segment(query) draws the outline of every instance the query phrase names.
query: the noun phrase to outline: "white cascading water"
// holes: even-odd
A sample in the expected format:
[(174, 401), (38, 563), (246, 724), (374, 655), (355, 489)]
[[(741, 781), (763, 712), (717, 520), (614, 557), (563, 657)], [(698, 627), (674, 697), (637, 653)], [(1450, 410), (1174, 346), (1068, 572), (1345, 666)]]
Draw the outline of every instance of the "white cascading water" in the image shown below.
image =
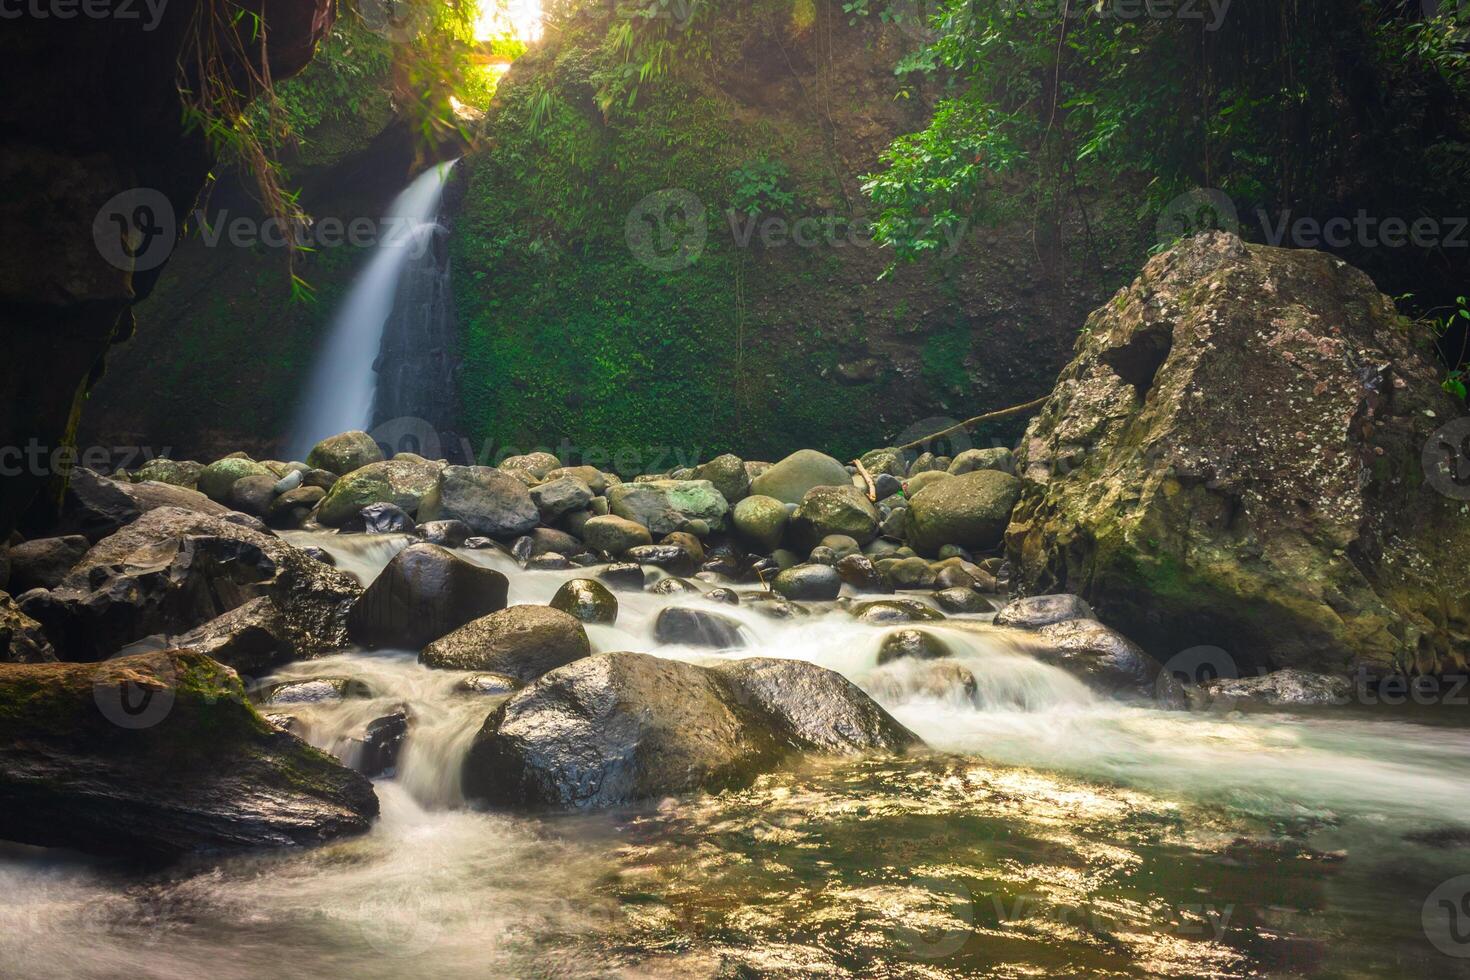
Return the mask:
[(291, 431), (288, 447), (291, 457), (302, 460), (319, 440), (344, 431), (370, 428), (377, 380), (374, 364), (380, 351), (385, 323), (390, 316), (402, 277), (414, 258), (430, 248), (445, 185), (456, 160), (436, 165), (418, 176), (390, 205), (379, 226), (380, 238), (365, 268), (358, 275), (329, 326), (326, 341), (319, 352)]

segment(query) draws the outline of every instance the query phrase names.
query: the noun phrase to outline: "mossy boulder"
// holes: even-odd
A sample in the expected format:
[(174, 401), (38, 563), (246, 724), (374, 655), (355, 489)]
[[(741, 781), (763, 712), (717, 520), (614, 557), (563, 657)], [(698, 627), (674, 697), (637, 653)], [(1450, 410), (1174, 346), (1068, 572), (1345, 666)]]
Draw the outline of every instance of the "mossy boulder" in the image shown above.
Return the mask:
[(905, 528), (909, 544), (921, 554), (933, 556), (945, 545), (957, 545), (972, 551), (992, 550), (1000, 545), (1013, 508), (1021, 495), (1022, 485), (1016, 477), (996, 470), (980, 470), (958, 476), (948, 476), (916, 493), (910, 501)]
[(310, 450), (306, 462), (308, 467), (323, 469), (341, 476), (345, 475), (370, 464), (382, 462), (384, 458), (381, 448), (375, 440), (366, 432), (354, 430), (328, 437), (319, 442)]
[(67, 847), (98, 854), (154, 859), (240, 848), (315, 844), (366, 831), (379, 809), (370, 781), (263, 719), (250, 706), (236, 672), (197, 652), (166, 651), (119, 658), (100, 664), (0, 665), (0, 838), (36, 845)]
[(647, 527), (634, 521), (613, 515), (592, 517), (582, 525), (582, 539), (589, 548), (614, 556), (622, 555), (632, 548), (652, 544), (652, 536)]
[(674, 480), (670, 479), (623, 484), (609, 488), (606, 494), (611, 514), (642, 524), (654, 535), (659, 536), (686, 529), (691, 522), (701, 520), (711, 527), (721, 525), (729, 508), (726, 499), (710, 480)]
[(710, 481), (730, 505), (734, 505), (749, 494), (751, 481), (746, 469), (744, 461), (732, 454), (723, 454), (695, 468), (693, 474), (694, 479)]
[(1077, 591), (1110, 623), (1160, 658), (1201, 643), (1224, 648), (1244, 673), (1289, 667), (1326, 672), (1458, 672), (1470, 665), (1470, 526), (1434, 455), (1436, 431), (1463, 411), (1439, 386), (1442, 372), (1420, 334), (1362, 272), (1325, 253), (1250, 245), (1227, 233), (1199, 235), (1150, 260), (1136, 281), (1090, 318), (1076, 355), (1027, 433), (1016, 462), (1029, 484), (1007, 535), (1010, 555), (1027, 592)]
[(262, 464), (243, 457), (227, 457), (205, 466), (200, 472), (197, 479), (197, 489), (212, 500), (226, 504), (230, 503), (230, 494), (235, 482), (243, 478), (253, 476), (270, 478), (273, 485), (278, 477), (268, 468)]
[(161, 457), (149, 460), (132, 473), (133, 482), (154, 481), (196, 490), (199, 478), (204, 469), (204, 465), (195, 461), (187, 460), (178, 461)]
[(418, 517), (424, 521), (455, 519), (463, 522), (477, 535), (503, 539), (515, 538), (535, 528), (540, 521), (540, 514), (526, 484), (507, 472), (485, 466), (449, 466), (444, 468), (421, 502)]
[(844, 486), (818, 486), (808, 491), (803, 497), (800, 505), (791, 517), (791, 527), (796, 543), (802, 547), (810, 549), (829, 536), (843, 536), (855, 540), (857, 547), (868, 543), (877, 535), (880, 517), (878, 510), (862, 491), (849, 483)]
[(418, 513), (422, 502), (438, 484), (441, 466), (416, 457), (408, 458), (401, 455), (391, 460), (370, 463), (338, 478), (319, 505), (317, 515), (319, 521), (329, 527), (340, 527), (356, 519), (363, 507), (377, 503), (390, 503), (411, 515)]

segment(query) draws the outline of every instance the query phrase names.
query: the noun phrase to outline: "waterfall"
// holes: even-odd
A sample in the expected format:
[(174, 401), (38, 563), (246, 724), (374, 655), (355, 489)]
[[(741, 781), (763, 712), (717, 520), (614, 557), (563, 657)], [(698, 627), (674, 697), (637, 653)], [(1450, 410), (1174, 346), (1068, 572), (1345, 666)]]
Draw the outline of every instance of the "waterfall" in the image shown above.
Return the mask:
[[(419, 281), (423, 276), (408, 273), (436, 263), (443, 249), (436, 249), (437, 218), (445, 184), (454, 161), (434, 166), (417, 177), (390, 205), (380, 225), (379, 239), (364, 269), (358, 275), (328, 327), (327, 336), (308, 381), (288, 441), (288, 456), (302, 460), (318, 440), (343, 431), (368, 428), (373, 423), (380, 368), (386, 364), (384, 342), (390, 315), (412, 316), (402, 295), (405, 283)], [(441, 303), (447, 311), (447, 294)]]

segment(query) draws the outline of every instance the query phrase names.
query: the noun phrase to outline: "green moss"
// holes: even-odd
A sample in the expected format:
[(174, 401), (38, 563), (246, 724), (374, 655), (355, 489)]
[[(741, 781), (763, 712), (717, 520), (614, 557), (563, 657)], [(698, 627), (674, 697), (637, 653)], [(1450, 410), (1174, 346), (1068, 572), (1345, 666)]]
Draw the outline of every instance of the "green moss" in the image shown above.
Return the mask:
[(924, 377), (930, 384), (943, 391), (962, 392), (969, 385), (969, 376), (966, 367), (966, 360), (972, 349), (972, 338), (969, 328), (963, 324), (952, 324), (934, 332), (926, 338), (920, 354)]

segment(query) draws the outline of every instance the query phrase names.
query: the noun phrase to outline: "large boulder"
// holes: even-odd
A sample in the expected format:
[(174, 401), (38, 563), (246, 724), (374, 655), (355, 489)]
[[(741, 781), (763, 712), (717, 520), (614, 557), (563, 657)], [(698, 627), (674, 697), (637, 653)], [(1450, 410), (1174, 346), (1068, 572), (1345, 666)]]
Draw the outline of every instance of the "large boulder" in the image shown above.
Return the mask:
[(164, 483), (152, 482), (134, 483), (108, 478), (83, 467), (74, 467), (70, 474), (56, 522), (46, 529), (52, 535), (75, 533), (95, 542), (137, 519), (140, 514), (165, 505), (221, 515), (229, 512), (230, 508), (214, 501), (196, 491)]
[(502, 573), (467, 560), (438, 545), (418, 542), (400, 550), (352, 606), (346, 623), (351, 640), (369, 648), (391, 647), (417, 650), (476, 619), (506, 607), (509, 581)]
[(567, 613), (584, 623), (612, 624), (616, 621), (618, 612), (618, 601), (608, 588), (594, 579), (579, 578), (567, 581), (559, 588), (550, 603), (551, 607)]
[(99, 854), (155, 859), (236, 848), (315, 844), (366, 831), (379, 808), (370, 782), (294, 736), (265, 722), (251, 709), (237, 674), (196, 652), (176, 651), (137, 655), (97, 664), (0, 665), (0, 838), (36, 845), (68, 847)]
[(542, 483), (530, 489), (531, 496), (540, 513), (542, 520), (547, 523), (553, 522), (565, 514), (587, 508), (595, 495), (587, 483), (573, 476), (564, 476)]
[(259, 677), (296, 656), (296, 646), (282, 610), (271, 596), (259, 596), (183, 634), (157, 642), (158, 649), (190, 650), (204, 655), (247, 676)]
[(549, 673), (493, 710), (476, 738), (464, 766), (464, 785), (469, 796), (500, 805), (581, 808), (619, 805), (673, 793), (738, 786), (775, 767), (791, 751), (807, 750), (846, 754), (898, 751), (918, 741), (864, 694), (839, 675), (802, 661), (742, 661), (712, 669), (637, 653), (597, 654)]
[(1122, 634), (1093, 619), (1078, 619), (1046, 625), (1024, 641), (1036, 659), (1068, 671), (1092, 688), (1110, 696), (1153, 698), (1159, 691), (1160, 664)]
[(355, 580), (271, 535), (219, 517), (175, 508), (158, 508), (93, 546), (54, 591), (28, 593), (22, 608), (42, 623), (61, 657), (72, 660), (98, 660), (145, 636), (179, 634), (209, 621), (257, 596), (271, 596), (279, 606), (297, 656), (307, 656), (340, 648), (347, 643), (346, 621), (348, 608), (362, 591)]
[(772, 497), (784, 503), (799, 504), (811, 489), (818, 486), (852, 486), (851, 477), (842, 463), (832, 457), (814, 450), (804, 449), (791, 454), (754, 478), (750, 485), (750, 494)]
[(690, 522), (699, 520), (714, 528), (722, 522), (729, 508), (726, 500), (709, 480), (655, 480), (647, 482), (622, 484), (608, 488), (606, 496), (611, 514), (642, 524), (654, 535), (659, 536), (685, 529)]
[(421, 521), (453, 519), (462, 521), (477, 535), (506, 539), (526, 534), (540, 522), (540, 514), (526, 484), (513, 476), (494, 468), (481, 466), (448, 466), (440, 473), (436, 483), (421, 502), (418, 516)]
[(0, 663), (39, 663), (56, 661), (56, 655), (40, 623), (23, 612), (8, 593), (0, 592)]
[(420, 653), (419, 661), (429, 667), (490, 672), (511, 676), (521, 683), (527, 683), (549, 671), (590, 655), (590, 644), (581, 622), (567, 612), (543, 606), (520, 605), (507, 608), (475, 620), (427, 645)]
[(843, 581), (835, 567), (819, 564), (801, 564), (781, 571), (776, 576), (771, 587), (776, 592), (789, 599), (823, 601), (835, 600), (840, 593)]
[(1225, 648), (1245, 671), (1293, 666), (1327, 672), (1462, 672), (1470, 661), (1470, 526), (1462, 514), (1464, 492), (1441, 467), (1461, 438), (1434, 435), (1462, 410), (1438, 385), (1442, 372), (1417, 334), (1364, 274), (1325, 253), (1250, 245), (1227, 233), (1197, 236), (1150, 261), (1134, 284), (1091, 316), (1074, 358), (1025, 437), (1016, 464), (1029, 483), (1006, 539), (1021, 585), (1029, 591), (1075, 590), (1095, 605), (1104, 619), (1152, 650), (1167, 652), (1203, 643)]
[(337, 479), (319, 505), (317, 515), (320, 522), (329, 527), (340, 527), (356, 519), (363, 507), (378, 503), (391, 503), (410, 515), (419, 514), (420, 518), (427, 520), (420, 512), (422, 502), (438, 484), (440, 477), (440, 465), (405, 453), (391, 460), (368, 464)]
[(910, 500), (905, 526), (909, 544), (922, 554), (934, 556), (945, 545), (955, 545), (973, 551), (991, 550), (1000, 546), (1013, 509), (1022, 492), (1022, 483), (1015, 476), (995, 470), (977, 470), (965, 474), (943, 478), (918, 491)]
[(1008, 603), (996, 614), (994, 625), (1033, 630), (1061, 622), (1096, 618), (1090, 605), (1079, 596), (1068, 594), (1021, 597)]
[(345, 475), (365, 466), (383, 461), (384, 457), (381, 448), (375, 440), (366, 432), (354, 430), (331, 436), (319, 442), (310, 450), (306, 462), (309, 467), (326, 470), (339, 476)]
[(54, 589), (91, 546), (83, 535), (68, 535), (57, 537), (36, 539), (15, 544), (9, 550), (11, 573), (8, 589), (14, 594), (19, 594), (34, 588)]
[(854, 539), (859, 546), (869, 543), (877, 535), (880, 518), (879, 512), (864, 493), (849, 483), (845, 486), (817, 486), (806, 493), (795, 513), (791, 515), (791, 527), (797, 544), (809, 549), (829, 535), (841, 535)]
[(661, 643), (727, 649), (744, 647), (746, 643), (737, 620), (708, 610), (685, 607), (669, 607), (662, 610), (655, 619), (655, 638)]

